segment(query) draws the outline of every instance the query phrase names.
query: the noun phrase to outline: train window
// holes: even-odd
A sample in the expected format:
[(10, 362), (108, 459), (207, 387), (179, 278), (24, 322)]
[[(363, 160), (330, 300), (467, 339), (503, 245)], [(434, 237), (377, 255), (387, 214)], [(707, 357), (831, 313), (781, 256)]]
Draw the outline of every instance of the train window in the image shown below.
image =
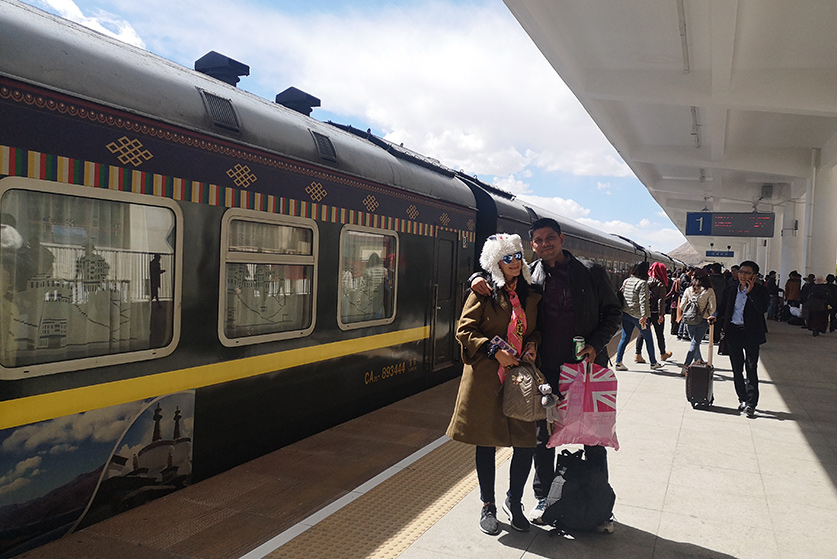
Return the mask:
[(314, 328), (316, 282), (316, 252), (318, 240), (318, 230), (313, 220), (283, 216), (278, 216), (247, 210), (228, 210), (222, 224), (222, 239), (221, 294), (219, 324), (219, 338), (225, 346), (245, 345), (308, 335)]
[(345, 226), (341, 235), (340, 248), (340, 265), (341, 275), (340, 282), (338, 323), (341, 329), (350, 329), (390, 323), (394, 320), (396, 304), (398, 238), (394, 232), (381, 233), (380, 230), (351, 226)]
[(179, 336), (179, 271), (178, 254), (180, 211), (174, 202), (148, 196), (9, 176), (0, 182), (0, 221), (3, 225), (0, 252), (0, 362), (3, 378), (21, 378), (162, 356), (172, 352)]

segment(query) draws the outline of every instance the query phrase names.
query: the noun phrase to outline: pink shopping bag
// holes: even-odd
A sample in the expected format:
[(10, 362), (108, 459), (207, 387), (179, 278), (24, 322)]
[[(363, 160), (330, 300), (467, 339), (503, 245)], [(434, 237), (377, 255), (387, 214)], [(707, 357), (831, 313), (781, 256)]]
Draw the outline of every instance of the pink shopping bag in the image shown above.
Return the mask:
[(561, 368), (558, 389), (564, 398), (556, 405), (557, 419), (554, 423), (554, 431), (547, 443), (548, 448), (568, 444), (583, 444), (593, 446), (610, 446), (617, 450), (619, 446), (615, 430), (616, 412), (617, 379), (613, 371), (585, 361), (576, 364), (566, 363)]

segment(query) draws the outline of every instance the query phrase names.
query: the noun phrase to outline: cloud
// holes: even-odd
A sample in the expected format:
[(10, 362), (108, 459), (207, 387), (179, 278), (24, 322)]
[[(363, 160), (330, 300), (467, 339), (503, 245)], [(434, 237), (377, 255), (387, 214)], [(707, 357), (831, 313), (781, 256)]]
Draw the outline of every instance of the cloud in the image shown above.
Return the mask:
[(576, 220), (586, 225), (608, 233), (616, 234), (628, 237), (644, 247), (660, 252), (669, 252), (687, 241), (680, 231), (669, 227), (664, 228), (658, 223), (654, 223), (647, 219), (642, 219), (639, 223), (635, 224), (617, 220), (604, 222), (584, 217), (580, 217)]
[(53, 454), (75, 451), (80, 444), (88, 440), (99, 443), (115, 441), (127, 428), (142, 408), (143, 402), (135, 402), (55, 419), (19, 428), (3, 441), (2, 450), (9, 452), (25, 452), (32, 454), (43, 451)]
[(42, 461), (41, 457), (35, 456), (24, 460), (17, 463), (16, 466), (0, 478), (0, 495), (12, 492), (30, 483), (30, 479), (40, 473), (39, 467)]
[(123, 19), (103, 10), (95, 10), (89, 15), (84, 15), (81, 9), (71, 0), (39, 0), (36, 5), (53, 12), (68, 20), (73, 21), (100, 33), (140, 48), (145, 48), (145, 44), (131, 25)]
[(582, 217), (589, 215), (591, 210), (582, 206), (571, 199), (565, 199), (558, 197), (546, 197), (531, 195), (521, 195), (520, 199), (533, 205), (555, 213), (561, 216), (580, 221)]
[(118, 34), (135, 33), (153, 51), (162, 52), (187, 66), (212, 49), (250, 65), (252, 74), (238, 85), (269, 99), (292, 84), (321, 99), (324, 111), (365, 122), (390, 140), (471, 174), (507, 177), (530, 167), (582, 175), (625, 176), (631, 173), (579, 103), (501, 2), (448, 3), (431, 0), (396, 4), (368, 9), (331, 7), (332, 12), (283, 13), (267, 8), (264, 3), (240, 2), (231, 10), (228, 2), (219, 0), (193, 1), (147, 0), (141, 3), (103, 0), (100, 5), (109, 5), (131, 24), (120, 25), (106, 12), (84, 14), (69, 0), (48, 0), (64, 16)]

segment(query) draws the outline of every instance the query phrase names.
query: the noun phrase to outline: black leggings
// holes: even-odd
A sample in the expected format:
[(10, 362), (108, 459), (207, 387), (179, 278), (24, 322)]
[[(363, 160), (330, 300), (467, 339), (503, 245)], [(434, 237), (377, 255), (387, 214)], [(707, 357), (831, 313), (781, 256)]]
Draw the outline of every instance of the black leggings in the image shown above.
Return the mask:
[[(495, 461), (496, 447), (477, 446), (475, 459), (482, 503), (495, 503), (495, 488), (496, 466)], [(520, 502), (522, 498), (526, 481), (530, 472), (535, 448), (514, 447), (510, 466), (509, 495), (511, 502)]]
[[(659, 323), (659, 319), (660, 315), (657, 313), (652, 313), (649, 321), (651, 325), (653, 325), (660, 354), (666, 353), (665, 344), (664, 324)], [(638, 336), (636, 344), (636, 355), (641, 355), (641, 351), (644, 345), (644, 341), (642, 336)]]

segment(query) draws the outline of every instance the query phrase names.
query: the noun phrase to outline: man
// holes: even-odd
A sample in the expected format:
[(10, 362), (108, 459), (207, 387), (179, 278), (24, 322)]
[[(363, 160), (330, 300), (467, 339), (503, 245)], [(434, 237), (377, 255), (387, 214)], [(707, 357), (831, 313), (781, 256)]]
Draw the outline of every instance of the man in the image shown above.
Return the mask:
[[(542, 371), (551, 385), (557, 387), (562, 364), (584, 358), (606, 368), (609, 358), (606, 346), (613, 336), (621, 327), (622, 313), (620, 303), (603, 267), (592, 262), (581, 261), (563, 248), (565, 237), (558, 222), (549, 217), (534, 221), (529, 231), (532, 247), (539, 259), (530, 264), (532, 283), (543, 288), (543, 297), (540, 302), (539, 323), (543, 341), (540, 351)], [(539, 502), (531, 517), (533, 523), (540, 524), (548, 493), (555, 474), (555, 450), (545, 447), (549, 437), (547, 421), (538, 421), (537, 426), (537, 447), (535, 453), (534, 493)], [(606, 448), (599, 446), (592, 447), (584, 446), (587, 459), (598, 463), (607, 472)], [(475, 275), (471, 284), (475, 292), (485, 295), (490, 294), (490, 289), (483, 278)], [(573, 339), (576, 335), (584, 338), (585, 345), (576, 359)], [(600, 529), (612, 531), (612, 524), (607, 523)]]
[(778, 320), (778, 314), (780, 298), (779, 294), (781, 290), (778, 285), (778, 281), (775, 270), (771, 270), (768, 274), (765, 282), (765, 286), (767, 289), (770, 300), (767, 313), (767, 318), (770, 320)]
[[(719, 262), (708, 265), (707, 270), (709, 274), (709, 279), (716, 296), (716, 300), (720, 299), (727, 284), (725, 279), (722, 274), (722, 266)], [(722, 328), (718, 328), (714, 329), (714, 337), (713, 342), (717, 344), (721, 338)]]
[[(719, 307), (718, 316), (724, 320), (725, 343), (733, 372), (735, 390), (739, 401), (739, 411), (744, 411), (748, 417), (754, 417), (759, 398), (758, 379), (757, 369), (760, 345), (766, 342), (766, 323), (764, 315), (769, 303), (769, 295), (766, 288), (755, 281), (759, 268), (755, 262), (745, 261), (740, 264), (738, 272), (738, 284), (727, 287)], [(746, 383), (743, 375), (745, 368), (747, 376)]]

